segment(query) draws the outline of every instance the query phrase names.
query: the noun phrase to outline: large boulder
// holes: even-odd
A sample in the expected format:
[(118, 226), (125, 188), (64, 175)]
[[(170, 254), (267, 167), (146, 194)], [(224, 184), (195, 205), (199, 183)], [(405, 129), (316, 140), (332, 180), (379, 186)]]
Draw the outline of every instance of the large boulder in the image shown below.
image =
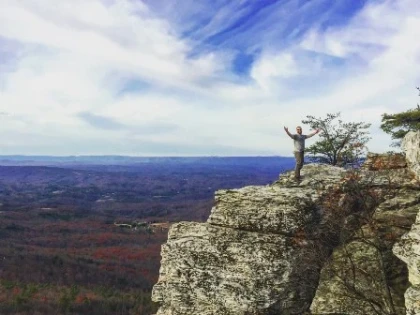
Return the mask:
[[(413, 315), (420, 314), (420, 201), (415, 206), (418, 213), (415, 224), (412, 225), (411, 229), (407, 234), (403, 235), (400, 241), (394, 245), (393, 250), (394, 254), (407, 264), (409, 275), (409, 281), (411, 285), (405, 293), (405, 297), (406, 315)], [(409, 132), (403, 140), (402, 147), (405, 152), (409, 167), (419, 181), (420, 177), (420, 131), (415, 132)], [(420, 185), (417, 185), (417, 195), (420, 196)]]
[(406, 315), (413, 315), (420, 314), (420, 208), (415, 223), (412, 227), (410, 232), (404, 235), (400, 241), (394, 246), (393, 251), (395, 255), (396, 255), (407, 264), (411, 286), (405, 293), (405, 303), (407, 311)]
[[(159, 279), (153, 290), (152, 299), (161, 305), (157, 315), (189, 315), (193, 314), (208, 315), (225, 315), (304, 314), (309, 308), (317, 286), (321, 267), (325, 258), (329, 256), (331, 243), (326, 242), (326, 235), (331, 236), (332, 231), (322, 234), (333, 216), (327, 216), (321, 200), (326, 191), (341, 182), (344, 170), (336, 167), (324, 165), (306, 165), (302, 170), (303, 182), (297, 183), (290, 179), (290, 173), (285, 174), (273, 185), (220, 191), (216, 193), (216, 203), (207, 222), (203, 223), (182, 222), (174, 225), (170, 230), (167, 243), (162, 246), (162, 258)], [(345, 214), (337, 212), (334, 220), (340, 220)]]
[(404, 150), (409, 167), (415, 175), (418, 180), (420, 180), (420, 131), (415, 132), (411, 131), (404, 138), (402, 142), (402, 149)]
[(278, 315), (302, 315), (312, 310), (314, 314), (401, 314), (405, 313), (404, 292), (409, 285), (406, 265), (392, 254), (392, 250), (409, 265), (411, 288), (406, 291), (405, 300), (408, 315), (419, 314), (420, 281), (419, 268), (420, 214), (412, 231), (399, 241), (412, 225), (419, 210), (419, 133), (409, 133), (403, 143), (407, 159), (407, 164), (400, 154), (389, 158), (385, 155), (370, 156), (371, 163), (359, 173), (347, 173), (344, 169), (326, 165), (305, 164), (301, 172), (303, 180), (296, 183), (291, 172), (285, 173), (272, 185), (217, 191), (215, 198), (215, 204), (206, 223), (181, 222), (170, 227), (167, 243), (162, 246), (162, 259), (158, 283), (153, 287), (152, 300), (160, 304), (157, 315)]

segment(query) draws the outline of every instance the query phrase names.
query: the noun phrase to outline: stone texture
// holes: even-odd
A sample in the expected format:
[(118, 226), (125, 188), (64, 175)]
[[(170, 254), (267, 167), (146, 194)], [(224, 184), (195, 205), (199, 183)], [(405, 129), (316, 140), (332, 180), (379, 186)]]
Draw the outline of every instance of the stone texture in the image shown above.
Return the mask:
[[(402, 155), (370, 154), (363, 167), (361, 182), (369, 183), (368, 186), (373, 187), (384, 193), (384, 200), (378, 205), (366, 224), (357, 229), (350, 229), (346, 238), (339, 247), (335, 249), (331, 258), (322, 270), (320, 283), (310, 310), (315, 314), (321, 314), (342, 313), (355, 315), (370, 314), (405, 314), (407, 306), (407, 314), (420, 314), (420, 313), (409, 313), (408, 309), (413, 309), (411, 301), (418, 296), (415, 289), (411, 288), (404, 294), (409, 285), (406, 266), (392, 254), (393, 246), (411, 227), (419, 210), (420, 198), (420, 187), (406, 166), (409, 165), (412, 170), (416, 165), (415, 161), (418, 150), (417, 136), (410, 134), (404, 141), (405, 154), (411, 162), (406, 164), (401, 159)], [(347, 222), (353, 217), (349, 215)]]
[(327, 314), (340, 313), (356, 315), (375, 314), (379, 311), (380, 314), (405, 314), (405, 308), (404, 293), (408, 287), (407, 270), (405, 264), (392, 254), (392, 247), (401, 236), (409, 230), (415, 219), (420, 201), (420, 193), (413, 184), (410, 188), (405, 187), (395, 190), (392, 196), (388, 196), (375, 210), (368, 224), (362, 225), (360, 229), (353, 230), (354, 234), (350, 236), (344, 244), (335, 249), (330, 261), (323, 267), (320, 283), (310, 310), (315, 314)]
[[(215, 197), (215, 204), (206, 223), (179, 222), (170, 228), (167, 244), (162, 245), (162, 258), (159, 279), (153, 290), (152, 299), (160, 304), (157, 315), (276, 315), (307, 314), (310, 307), (313, 314), (404, 314), (420, 314), (420, 213), (417, 217), (417, 222), (407, 234), (419, 210), (420, 196), (419, 177), (419, 133), (409, 133), (403, 143), (408, 164), (401, 160), (401, 156), (389, 158), (384, 155), (372, 155), (357, 178), (347, 178), (344, 169), (325, 165), (305, 165), (301, 171), (302, 181), (296, 183), (291, 172), (282, 174), (276, 182), (267, 186), (252, 186), (239, 189), (218, 191)], [(354, 184), (362, 187), (355, 195)], [(411, 288), (408, 280), (406, 262), (408, 266)], [(352, 276), (357, 276), (357, 281), (350, 280)], [(393, 255), (392, 250), (402, 261)]]
[(420, 131), (415, 132), (409, 132), (404, 138), (401, 146), (405, 153), (409, 168), (410, 168), (415, 175), (417, 179), (420, 179)]
[(292, 235), (301, 229), (314, 225), (320, 218), (320, 210), (317, 205), (320, 197), (326, 190), (339, 183), (345, 171), (341, 168), (324, 165), (318, 165), (308, 164), (302, 171), (302, 181), (298, 183), (287, 173), (280, 176), (279, 180), (272, 185), (263, 187), (251, 186), (233, 190), (224, 190), (216, 192), (214, 207), (207, 222), (214, 225), (230, 227), (243, 230)]
[[(405, 314), (407, 309), (407, 314), (420, 314), (419, 310), (414, 307), (414, 301), (419, 301), (418, 284), (409, 288), (407, 266), (392, 253), (394, 245), (394, 252), (401, 252), (401, 247), (395, 244), (405, 233), (409, 231), (419, 211), (420, 197), (420, 189), (418, 181), (412, 178), (418, 166), (419, 142), (419, 133), (409, 133), (403, 141), (404, 155), (369, 154), (364, 166), (362, 182), (370, 182), (369, 186), (374, 187), (385, 192), (384, 200), (377, 206), (369, 221), (358, 230), (354, 228), (347, 232), (346, 239), (342, 241), (342, 245), (335, 249), (331, 258), (322, 270), (320, 284), (311, 307), (312, 313), (319, 314), (343, 313), (348, 314)], [(405, 259), (410, 263), (415, 257), (415, 253), (410, 252), (412, 242), (408, 242)], [(408, 164), (401, 160), (402, 156), (407, 156)], [(348, 216), (347, 221), (351, 221), (352, 216)], [(402, 240), (401, 246), (405, 244)]]
[[(404, 235), (400, 241), (393, 248), (393, 253), (406, 263), (408, 267), (409, 279), (411, 286), (405, 293), (405, 302), (407, 311), (406, 315), (420, 314), (420, 212), (418, 213), (415, 224), (412, 227), (410, 232)], [(417, 205), (418, 211), (420, 211), (420, 206)]]
[[(407, 264), (408, 269), (410, 286), (405, 293), (405, 298), (406, 314), (409, 315), (420, 314), (420, 203), (412, 205), (415, 207), (418, 214), (415, 222), (408, 233), (402, 236), (401, 240), (394, 245), (393, 250), (394, 254)], [(420, 178), (420, 131), (416, 132), (409, 132), (402, 141), (402, 147), (405, 152), (409, 168), (415, 175), (418, 181)], [(419, 187), (418, 195), (420, 195), (420, 186), (417, 181), (417, 187)]]
[(162, 259), (159, 279), (153, 290), (152, 298), (161, 305), (157, 315), (167, 315), (196, 314), (209, 315), (224, 314), (228, 315), (301, 314), (308, 310), (317, 286), (320, 268), (329, 249), (322, 241), (322, 226), (329, 226), (320, 201), (327, 189), (339, 184), (344, 171), (340, 168), (323, 165), (307, 165), (302, 170), (303, 181), (299, 184), (289, 179), (290, 174), (284, 175), (273, 185), (258, 187), (253, 186), (240, 189), (219, 191), (216, 195), (216, 204), (212, 211), (207, 223), (194, 223), (182, 222), (171, 227), (167, 243), (162, 248)]
[(275, 234), (250, 232), (212, 225), (181, 222), (171, 228), (167, 244), (161, 249), (163, 258), (159, 282), (154, 288), (153, 299), (164, 304), (157, 314), (264, 314), (276, 314), (280, 312), (288, 314), (302, 314), (307, 307), (307, 298), (313, 295), (313, 287), (301, 285), (310, 282), (309, 278), (316, 284), (317, 277), (304, 262), (304, 258), (313, 256), (313, 242), (308, 241), (304, 246), (293, 245), (287, 238)]

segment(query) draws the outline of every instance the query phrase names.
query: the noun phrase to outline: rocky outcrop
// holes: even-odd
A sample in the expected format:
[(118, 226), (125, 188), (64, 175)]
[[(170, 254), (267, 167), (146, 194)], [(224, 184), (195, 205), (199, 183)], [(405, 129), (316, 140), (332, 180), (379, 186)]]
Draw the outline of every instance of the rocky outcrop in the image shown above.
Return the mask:
[(330, 249), (331, 243), (326, 241), (333, 231), (325, 232), (325, 227), (331, 227), (328, 221), (337, 220), (337, 216), (327, 216), (321, 200), (325, 192), (341, 181), (344, 171), (338, 167), (315, 165), (307, 165), (302, 169), (303, 181), (298, 185), (287, 176), (283, 176), (273, 185), (262, 187), (251, 186), (240, 189), (219, 191), (216, 195), (216, 203), (206, 224), (182, 222), (174, 225), (169, 232), (168, 241), (162, 248), (162, 259), (159, 280), (153, 290), (153, 300), (161, 304), (158, 315), (181, 314), (200, 314), (205, 315), (228, 314), (302, 314), (308, 310), (317, 286), (320, 268)]
[[(405, 178), (409, 175), (407, 170), (400, 169), (400, 176), (393, 178), (391, 194), (384, 197), (385, 200), (379, 203), (371, 217), (363, 218), (366, 223), (357, 228), (353, 229), (346, 240), (342, 240), (342, 244), (335, 249), (331, 257), (322, 270), (320, 282), (310, 310), (315, 314), (350, 314), (354, 315), (377, 314), (405, 314), (405, 308), (404, 293), (408, 287), (407, 269), (404, 263), (392, 254), (392, 247), (411, 227), (419, 210), (420, 198), (418, 187), (412, 184), (407, 184)], [(382, 188), (387, 188), (385, 184)], [(394, 175), (398, 174), (395, 170)]]
[[(302, 169), (303, 180), (299, 184), (290, 178), (290, 173), (282, 174), (278, 181), (268, 186), (252, 186), (234, 190), (224, 190), (216, 193), (216, 203), (207, 222), (203, 223), (182, 222), (174, 225), (169, 232), (168, 241), (162, 248), (162, 259), (159, 280), (153, 291), (153, 300), (161, 304), (158, 315), (207, 314), (243, 315), (248, 314), (303, 314), (308, 311), (318, 286), (320, 271), (335, 246), (353, 234), (353, 230), (360, 227), (362, 223), (358, 218), (363, 212), (367, 217), (372, 215), (375, 202), (368, 201), (362, 207), (358, 199), (346, 197), (354, 179), (345, 177), (346, 171), (337, 167), (309, 164)], [(380, 191), (382, 187), (389, 186), (390, 175), (388, 173), (374, 178), (367, 175), (359, 181)], [(394, 177), (401, 181), (401, 187), (406, 187), (406, 174), (394, 171)], [(362, 192), (365, 187), (359, 187)]]
[(411, 231), (403, 236), (401, 240), (394, 246), (393, 250), (396, 255), (407, 264), (409, 273), (409, 280), (411, 285), (405, 293), (405, 303), (407, 311), (406, 315), (411, 315), (420, 314), (420, 210), (415, 223), (412, 227)]
[[(407, 314), (419, 314), (408, 311), (413, 309), (411, 301), (417, 296), (413, 288), (407, 290), (405, 302), (404, 293), (409, 285), (406, 265), (395, 256), (392, 251), (393, 247), (411, 227), (420, 209), (420, 189), (417, 181), (414, 177), (419, 161), (419, 133), (409, 133), (403, 142), (404, 154), (369, 154), (363, 169), (374, 171), (375, 183), (379, 177), (388, 178), (388, 183), (381, 180), (382, 191), (389, 187), (389, 192), (379, 204), (370, 218), (336, 249), (328, 262), (324, 267), (321, 274), (321, 281), (311, 307), (312, 313), (319, 314), (343, 313), (348, 314), (405, 314), (407, 309)], [(394, 247), (400, 253), (405, 243), (407, 248), (404, 252), (409, 253), (410, 245), (403, 242)], [(414, 255), (413, 253), (404, 259), (410, 262)]]
[[(167, 243), (162, 246), (162, 258), (159, 279), (153, 290), (152, 299), (160, 305), (157, 315), (269, 315), (314, 314), (404, 314), (406, 304), (407, 314), (418, 314), (419, 277), (419, 222), (410, 233), (400, 237), (410, 229), (419, 210), (420, 197), (418, 180), (414, 176), (418, 170), (417, 137), (404, 141), (408, 163), (401, 160), (401, 155), (390, 158), (384, 155), (370, 157), (371, 164), (358, 173), (347, 172), (340, 168), (324, 165), (305, 164), (301, 172), (303, 179), (300, 183), (293, 181), (291, 173), (282, 174), (277, 182), (267, 186), (252, 186), (239, 189), (217, 191), (215, 198), (215, 205), (206, 223), (179, 222), (170, 228)], [(404, 293), (409, 286), (406, 265), (393, 254), (391, 249), (409, 265), (411, 288)]]
[[(401, 239), (393, 248), (394, 254), (407, 264), (408, 269), (410, 286), (405, 293), (405, 297), (406, 315), (413, 315), (420, 314), (420, 202), (415, 205), (418, 214), (416, 220), (409, 233), (403, 235)], [(406, 155), (409, 167), (416, 177), (417, 180), (420, 180), (420, 132), (409, 132), (401, 143)], [(420, 195), (420, 188), (418, 188), (418, 195)]]
[(412, 171), (415, 174), (416, 178), (420, 180), (420, 131), (415, 132), (411, 131), (404, 138), (401, 145), (405, 153), (406, 157), (409, 167)]

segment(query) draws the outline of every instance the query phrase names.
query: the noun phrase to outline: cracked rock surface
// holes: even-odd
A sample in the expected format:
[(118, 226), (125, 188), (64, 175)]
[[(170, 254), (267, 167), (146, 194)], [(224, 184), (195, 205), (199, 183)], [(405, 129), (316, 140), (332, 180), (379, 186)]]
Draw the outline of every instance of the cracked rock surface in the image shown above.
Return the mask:
[[(402, 236), (401, 240), (394, 245), (393, 250), (394, 254), (407, 264), (410, 286), (405, 293), (405, 297), (406, 315), (413, 315), (420, 314), (420, 206), (418, 202), (415, 206), (418, 213), (416, 219), (409, 232)], [(405, 137), (403, 141), (402, 146), (405, 152), (409, 167), (414, 174), (418, 182), (420, 179), (420, 131), (416, 132), (409, 132)]]
[(162, 248), (162, 259), (159, 279), (153, 290), (153, 300), (161, 304), (158, 315), (200, 314), (204, 315), (217, 314), (235, 315), (266, 314), (303, 314), (308, 310), (317, 286), (321, 265), (319, 254), (325, 250), (320, 240), (320, 226), (326, 223), (319, 202), (326, 190), (339, 183), (344, 172), (341, 168), (324, 165), (306, 165), (302, 170), (303, 181), (298, 183), (291, 179), (289, 174), (282, 175), (275, 184), (267, 186), (252, 186), (239, 189), (217, 191), (215, 198), (215, 204), (207, 223), (179, 222), (170, 229), (167, 243)]
[[(420, 132), (408, 134), (403, 144), (408, 163), (380, 156), (375, 157), (378, 166), (363, 168), (358, 182), (379, 195), (380, 203), (368, 202), (362, 207), (357, 199), (348, 198), (349, 192), (343, 183), (344, 169), (327, 165), (306, 164), (301, 171), (302, 181), (296, 183), (291, 172), (283, 173), (275, 183), (265, 186), (253, 186), (216, 192), (215, 204), (206, 223), (181, 222), (173, 225), (169, 231), (167, 243), (162, 246), (160, 275), (152, 293), (152, 299), (160, 305), (157, 315), (296, 315), (309, 314), (310, 308), (316, 314), (373, 314), (373, 308), (378, 307), (391, 314), (389, 299), (395, 302), (395, 314), (403, 314), (407, 309), (407, 315), (420, 314), (420, 220), (419, 207), (420, 197), (419, 180)], [(373, 305), (360, 302), (360, 297), (352, 295), (341, 285), (338, 270), (344, 270), (343, 257), (350, 258), (356, 269), (366, 275), (357, 286), (362, 289), (361, 294), (371, 294), (379, 303)], [(390, 292), (384, 292), (383, 281), (389, 284)], [(385, 172), (378, 170), (383, 163), (388, 165)], [(366, 215), (372, 224), (366, 224), (361, 218)], [(357, 240), (362, 234), (365, 241)], [(417, 215), (417, 222), (411, 227)]]

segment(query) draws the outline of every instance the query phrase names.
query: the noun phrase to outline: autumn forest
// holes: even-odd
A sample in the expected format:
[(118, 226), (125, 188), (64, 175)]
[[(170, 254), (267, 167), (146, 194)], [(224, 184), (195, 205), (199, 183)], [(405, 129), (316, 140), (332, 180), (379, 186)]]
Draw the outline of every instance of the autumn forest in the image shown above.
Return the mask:
[(247, 185), (265, 185), (275, 180), (280, 172), (292, 168), (293, 160), (289, 158), (270, 157), (248, 158), (167, 158), (116, 163), (88, 161), (38, 161), (4, 160), (0, 169), (0, 314), (151, 314), (157, 309), (150, 300), (151, 289), (157, 279), (160, 265), (160, 246), (166, 241), (168, 229), (172, 223), (184, 220), (193, 221), (205, 221), (211, 209), (215, 190), (241, 187)]

